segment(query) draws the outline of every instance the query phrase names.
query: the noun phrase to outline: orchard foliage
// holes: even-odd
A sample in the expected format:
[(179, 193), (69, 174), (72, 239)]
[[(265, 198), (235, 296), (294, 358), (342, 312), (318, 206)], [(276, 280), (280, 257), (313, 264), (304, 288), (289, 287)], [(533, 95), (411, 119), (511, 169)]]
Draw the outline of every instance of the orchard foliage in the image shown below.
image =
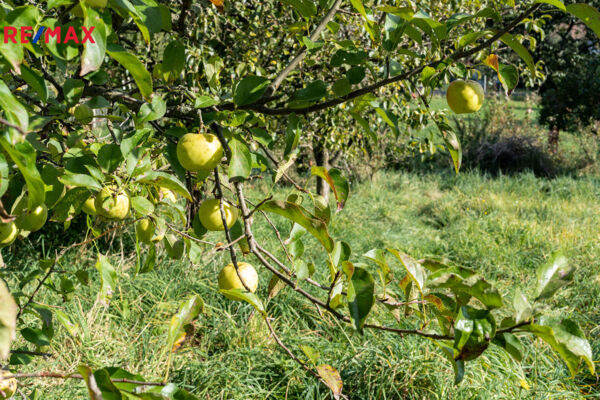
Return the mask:
[[(508, 46), (521, 59), (532, 77), (539, 72), (530, 51), (535, 44), (530, 33), (542, 29), (538, 21), (548, 11), (574, 14), (598, 34), (600, 23), (597, 12), (585, 4), (566, 6), (559, 0), (533, 1), (422, 1), (302, 0), (260, 1), (52, 0), (41, 2), (3, 1), (0, 16), (3, 27), (30, 27), (33, 36), (41, 27), (90, 32), (94, 41), (59, 43), (51, 39), (0, 42), (0, 101), (2, 132), (0, 139), (0, 231), (5, 253), (30, 234), (44, 224), (60, 224), (67, 231), (76, 218), (86, 218), (88, 230), (77, 243), (41, 254), (37, 270), (27, 275), (0, 269), (1, 283), (0, 354), (7, 359), (17, 326), (23, 338), (36, 348), (53, 335), (47, 321), (55, 320), (73, 335), (70, 315), (34, 302), (39, 290), (68, 291), (73, 285), (50, 284), (65, 254), (113, 233), (136, 226), (138, 258), (135, 274), (151, 273), (163, 257), (185, 258), (197, 263), (201, 254), (215, 248), (206, 238), (207, 230), (218, 230), (224, 244), (216, 244), (232, 258), (222, 290), (226, 298), (245, 301), (256, 309), (280, 348), (331, 389), (335, 398), (343, 397), (343, 384), (335, 366), (320, 364), (317, 350), (287, 348), (271, 325), (266, 298), (276, 301), (277, 292), (285, 287), (361, 334), (373, 330), (418, 335), (435, 343), (453, 366), (457, 384), (462, 379), (467, 364), (495, 344), (520, 361), (524, 354), (523, 336), (537, 336), (547, 343), (575, 374), (584, 363), (594, 373), (591, 349), (581, 329), (573, 321), (544, 319), (544, 301), (570, 282), (574, 271), (561, 254), (552, 255), (526, 285), (537, 285), (536, 298), (528, 299), (520, 292), (508, 300), (477, 272), (442, 259), (415, 259), (395, 248), (374, 249), (363, 255), (352, 253), (351, 244), (331, 236), (328, 226), (349, 199), (350, 183), (339, 169), (314, 166), (308, 182), (296, 182), (288, 173), (305, 145), (321, 141), (345, 151), (352, 147), (364, 149), (386, 135), (408, 135), (434, 122), (457, 171), (461, 168), (461, 146), (443, 114), (428, 110), (431, 93), (452, 79), (474, 77), (482, 67), (494, 69), (508, 95), (518, 84), (520, 73), (501, 50)], [(111, 366), (94, 370), (84, 365), (72, 375), (86, 381), (91, 398), (194, 398), (171, 384), (148, 383), (141, 377)], [(213, 170), (197, 167), (198, 155), (182, 156), (177, 143), (189, 133), (212, 134), (222, 150)], [(288, 257), (282, 261), (257, 241), (252, 230), (254, 221), (274, 214), (289, 220), (289, 232), (275, 232)], [(181, 347), (188, 326), (203, 310), (203, 300), (196, 296), (184, 300), (169, 326), (168, 352)], [(245, 187), (258, 173), (275, 185), (285, 184), (294, 191), (286, 198), (248, 198)], [(98, 254), (95, 266), (101, 286), (99, 298), (108, 307), (117, 283), (110, 255)], [(243, 259), (272, 275), (271, 281), (249, 291), (244, 279), (233, 285)], [(304, 256), (304, 243), (313, 236), (327, 256), (325, 265), (315, 265)], [(319, 177), (331, 187), (332, 203), (308, 190), (306, 184)], [(380, 325), (371, 312), (378, 307), (397, 316), (397, 325)], [(40, 316), (40, 327), (22, 327), (24, 313)], [(324, 272), (329, 278), (318, 282), (316, 270)], [(61, 276), (62, 281), (76, 281), (80, 276)]]

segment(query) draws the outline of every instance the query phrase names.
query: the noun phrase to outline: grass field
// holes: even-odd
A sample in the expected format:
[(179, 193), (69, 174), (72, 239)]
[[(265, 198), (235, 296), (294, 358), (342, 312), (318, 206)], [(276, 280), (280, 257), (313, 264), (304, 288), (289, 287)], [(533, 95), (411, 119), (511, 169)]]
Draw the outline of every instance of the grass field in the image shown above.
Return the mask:
[[(393, 247), (417, 257), (429, 255), (445, 256), (458, 263), (478, 270), (493, 281), (508, 300), (518, 286), (531, 295), (536, 267), (554, 250), (562, 249), (577, 268), (575, 284), (555, 297), (553, 317), (574, 317), (589, 335), (596, 358), (600, 350), (600, 273), (599, 266), (600, 244), (598, 203), (600, 184), (595, 178), (540, 180), (530, 174), (490, 179), (475, 173), (424, 175), (380, 172), (370, 181), (354, 185), (346, 208), (334, 219), (331, 235), (352, 244), (352, 261), (367, 261), (360, 255), (374, 247)], [(226, 301), (217, 291), (216, 277), (221, 266), (229, 262), (225, 254), (207, 251), (198, 265), (161, 259), (153, 272), (134, 277), (130, 238), (125, 236), (112, 243), (118, 250), (122, 239), (126, 250), (121, 257), (111, 259), (118, 272), (119, 286), (108, 309), (96, 301), (100, 278), (94, 269), (95, 249), (70, 253), (62, 266), (68, 278), (80, 267), (90, 272), (90, 285), (83, 287), (80, 283), (70, 302), (64, 303), (47, 288), (38, 296), (39, 303), (57, 305), (71, 316), (79, 331), (73, 338), (57, 325), (57, 336), (46, 349), (53, 357), (23, 367), (18, 371), (45, 370), (74, 371), (79, 364), (117, 366), (160, 380), (166, 374), (166, 343), (168, 322), (182, 300), (196, 292), (206, 303), (206, 311), (198, 320), (193, 338), (175, 355), (170, 377), (204, 399), (329, 399), (329, 392), (278, 349), (260, 320), (253, 316), (249, 305)], [(354, 399), (570, 399), (600, 398), (596, 379), (583, 373), (572, 380), (566, 367), (540, 341), (533, 341), (521, 367), (500, 350), (490, 347), (479, 360), (470, 363), (465, 381), (454, 387), (452, 369), (433, 344), (423, 339), (369, 331), (362, 337), (329, 317), (320, 320), (316, 309), (289, 291), (282, 291), (267, 307), (282, 340), (300, 355), (299, 345), (309, 345), (320, 351), (322, 363), (330, 363), (342, 373), (345, 394)], [(35, 381), (22, 389), (27, 393), (35, 388), (43, 399), (84, 399), (88, 396), (81, 382)], [(18, 252), (3, 255), (7, 264), (24, 272), (35, 269), (31, 248), (21, 247)], [(324, 278), (328, 271), (316, 242), (309, 242), (306, 253), (317, 265), (317, 277)], [(257, 235), (269, 249), (279, 250), (266, 222), (257, 219)], [(370, 321), (414, 328), (410, 321), (397, 323), (381, 310), (371, 314)], [(261, 270), (260, 297), (266, 298), (268, 274)], [(287, 233), (289, 223), (276, 219), (277, 226)], [(31, 238), (36, 249), (42, 248), (41, 236)], [(26, 316), (37, 327), (38, 317)], [(33, 283), (22, 289), (30, 294)], [(255, 194), (265, 189), (258, 185)], [(402, 269), (393, 265), (399, 276)]]

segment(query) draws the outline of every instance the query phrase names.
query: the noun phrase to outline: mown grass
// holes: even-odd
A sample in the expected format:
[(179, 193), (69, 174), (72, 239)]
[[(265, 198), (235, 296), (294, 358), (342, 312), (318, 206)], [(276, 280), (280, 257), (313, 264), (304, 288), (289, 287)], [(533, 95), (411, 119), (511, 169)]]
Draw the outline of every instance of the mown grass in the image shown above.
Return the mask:
[[(508, 302), (517, 286), (530, 295), (534, 289), (535, 269), (554, 250), (563, 250), (577, 268), (574, 285), (559, 293), (552, 301), (552, 317), (572, 317), (581, 324), (591, 340), (596, 358), (600, 350), (599, 232), (600, 216), (597, 210), (600, 184), (595, 178), (541, 180), (529, 174), (491, 179), (475, 173), (424, 175), (393, 173), (376, 173), (374, 180), (354, 185), (346, 208), (333, 219), (331, 235), (352, 245), (352, 261), (367, 261), (360, 255), (372, 248), (393, 247), (417, 257), (432, 255), (443, 256), (477, 270), (496, 283)], [(134, 277), (131, 237), (126, 235), (113, 241), (113, 248), (119, 250), (123, 240), (124, 251), (111, 258), (120, 279), (109, 308), (96, 301), (100, 278), (94, 269), (95, 249), (70, 252), (62, 267), (69, 278), (79, 267), (88, 270), (91, 278), (88, 286), (76, 283), (76, 290), (67, 303), (46, 287), (37, 298), (38, 302), (62, 308), (80, 328), (77, 337), (70, 336), (56, 324), (56, 337), (46, 349), (53, 356), (19, 368), (19, 372), (39, 370), (74, 371), (79, 363), (98, 367), (112, 364), (157, 380), (165, 376), (167, 325), (179, 303), (193, 293), (201, 295), (207, 308), (195, 325), (194, 335), (175, 355), (169, 377), (204, 399), (329, 399), (329, 390), (309, 376), (277, 347), (249, 305), (225, 300), (217, 291), (216, 277), (220, 268), (229, 261), (227, 255), (206, 250), (201, 263), (175, 262), (162, 258), (153, 272)], [(573, 380), (564, 364), (540, 341), (531, 342), (521, 367), (496, 347), (488, 349), (480, 359), (469, 364), (465, 381), (454, 387), (452, 369), (433, 344), (421, 338), (368, 331), (362, 337), (328, 316), (321, 318), (317, 309), (289, 290), (284, 290), (267, 305), (282, 340), (298, 355), (300, 345), (309, 345), (321, 352), (320, 362), (336, 366), (344, 381), (344, 393), (353, 399), (562, 399), (598, 398), (600, 391), (595, 380), (584, 372)], [(26, 381), (25, 394), (37, 389), (43, 399), (85, 399), (87, 394), (82, 384), (75, 381)], [(22, 244), (21, 248), (3, 255), (9, 267), (26, 272), (36, 267), (32, 248)], [(308, 240), (305, 258), (315, 261), (318, 279), (328, 275), (323, 254), (316, 241)], [(256, 233), (265, 246), (283, 256), (268, 224), (257, 216)], [(369, 320), (407, 327), (416, 327), (411, 320), (397, 322), (383, 310), (377, 309)], [(259, 295), (265, 300), (269, 275), (261, 269)], [(286, 234), (290, 224), (275, 217), (275, 223)], [(31, 237), (33, 249), (40, 249), (42, 236)], [(253, 190), (254, 197), (268, 189), (260, 182)], [(37, 317), (26, 315), (32, 326), (40, 326)], [(33, 290), (33, 283), (22, 289), (26, 294)], [(402, 269), (393, 265), (397, 277), (402, 276)], [(275, 197), (284, 198), (287, 193), (279, 190)], [(98, 251), (108, 248), (101, 242)], [(60, 275), (52, 282), (60, 284)], [(217, 235), (210, 240), (223, 240)]]

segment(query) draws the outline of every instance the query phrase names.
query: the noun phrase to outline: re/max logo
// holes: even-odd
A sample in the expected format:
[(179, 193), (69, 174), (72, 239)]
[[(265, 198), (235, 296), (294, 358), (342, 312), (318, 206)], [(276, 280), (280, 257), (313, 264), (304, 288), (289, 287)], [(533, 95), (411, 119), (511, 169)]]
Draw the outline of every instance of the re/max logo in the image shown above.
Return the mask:
[[(67, 29), (63, 29), (59, 26), (53, 29), (43, 26), (38, 29), (34, 37), (32, 27), (24, 26), (19, 28), (10, 26), (6, 26), (4, 29), (4, 45), (10, 42), (15, 44), (19, 43), (23, 44), (32, 43), (37, 43), (43, 37), (44, 42), (49, 43), (51, 39), (58, 43), (96, 43), (91, 35), (95, 28), (94, 26), (88, 28), (83, 26), (81, 28), (79, 37), (75, 28), (76, 27), (71, 26)], [(31, 41), (27, 38), (33, 37)]]

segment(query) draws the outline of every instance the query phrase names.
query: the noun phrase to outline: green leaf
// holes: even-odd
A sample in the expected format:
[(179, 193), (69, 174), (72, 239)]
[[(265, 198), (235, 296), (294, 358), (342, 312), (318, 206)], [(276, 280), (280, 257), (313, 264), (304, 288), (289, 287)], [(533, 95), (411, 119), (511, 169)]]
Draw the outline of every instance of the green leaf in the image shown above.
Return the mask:
[(139, 125), (146, 122), (154, 121), (160, 119), (165, 115), (167, 106), (165, 101), (158, 95), (154, 95), (151, 103), (144, 103), (141, 107), (139, 112), (137, 116)]
[(600, 13), (597, 9), (592, 6), (588, 4), (582, 3), (577, 3), (575, 4), (570, 4), (566, 6), (566, 10), (570, 13), (578, 18), (583, 22), (600, 38)]
[(540, 266), (537, 270), (537, 285), (535, 297), (536, 300), (542, 299), (550, 297), (559, 289), (571, 283), (573, 273), (576, 268), (568, 266), (568, 259), (560, 252), (556, 252), (551, 255), (546, 263)]
[(10, 346), (15, 337), (17, 306), (4, 281), (0, 279), (0, 355), (0, 359), (5, 360), (8, 358), (10, 351)]
[[(129, 0), (111, 0), (111, 6), (121, 10), (121, 11), (126, 13), (133, 18), (134, 23), (137, 25), (147, 45), (150, 43), (150, 30), (146, 24), (146, 20), (143, 14), (139, 12), (138, 8), (133, 5)], [(158, 19), (162, 24), (162, 14)]]
[(368, 20), (368, 17), (362, 1), (363, 0), (350, 0), (351, 3), (357, 12), (358, 11), (365, 20)]
[(15, 98), (4, 81), (0, 80), (0, 107), (4, 110), (7, 120), (12, 123), (21, 127), (24, 131), (28, 131), (29, 117), (26, 108)]
[(102, 185), (95, 178), (90, 175), (66, 172), (66, 173), (58, 178), (59, 181), (65, 185), (73, 186), (78, 187), (82, 187), (98, 191), (102, 189)]
[(513, 301), (513, 306), (515, 309), (515, 323), (519, 323), (524, 321), (528, 321), (532, 317), (533, 313), (532, 308), (527, 299), (525, 295), (518, 289), (515, 293)]
[(373, 278), (369, 272), (363, 268), (359, 267), (355, 267), (352, 276), (348, 282), (347, 296), (349, 312), (355, 329), (362, 333), (363, 328), (367, 317), (373, 306), (375, 301), (374, 293), (375, 287)]
[(567, 10), (563, 2), (559, 0), (536, 0), (535, 3), (543, 3), (547, 4), (552, 5), (557, 8), (561, 9), (561, 10), (566, 12)]
[(342, 49), (338, 49), (334, 54), (331, 59), (330, 64), (333, 67), (338, 67), (344, 64), (352, 66), (360, 64), (367, 60), (368, 54), (364, 51), (360, 50), (356, 51), (347, 51)]
[[(77, 369), (82, 376), (85, 383), (87, 387), (89, 396), (91, 400), (104, 400), (103, 394), (97, 384), (91, 368), (84, 365), (80, 365)], [(120, 400), (120, 396), (116, 398)]]
[(348, 80), (352, 85), (360, 83), (364, 79), (366, 75), (366, 71), (364, 67), (356, 66), (355, 66), (351, 68), (346, 72), (346, 77)]
[(21, 70), (21, 77), (39, 96), (42, 102), (46, 102), (48, 97), (48, 92), (45, 80), (42, 77), (39, 73), (26, 65), (22, 65)]
[(232, 155), (228, 169), (228, 176), (231, 181), (244, 181), (249, 177), (252, 169), (252, 157), (247, 145), (243, 142), (233, 138), (229, 143)]
[(582, 359), (586, 363), (591, 373), (595, 371), (591, 347), (580, 327), (574, 322), (568, 319), (563, 321), (559, 324), (550, 326), (533, 324), (524, 326), (518, 329), (522, 331), (533, 333), (550, 345), (553, 350), (556, 351), (567, 365), (573, 377), (577, 372)]
[(292, 96), (291, 101), (313, 101), (318, 100), (327, 95), (327, 87), (325, 83), (321, 79), (316, 81), (312, 82), (304, 88), (296, 91)]
[(306, 345), (299, 345), (300, 348), (308, 358), (312, 364), (316, 364), (318, 361), (320, 357), (320, 355), (319, 351), (310, 346)]
[(3, 23), (4, 26), (0, 29), (0, 53), (10, 64), (12, 68), (17, 74), (21, 74), (21, 65), (24, 58), (24, 50), (22, 45), (17, 39), (17, 43), (13, 43), (10, 39), (5, 38), (4, 29), (3, 29), (6, 24), (7, 23)]
[(450, 266), (452, 267), (442, 268), (438, 269), (427, 277), (426, 287), (431, 288), (448, 288), (454, 293), (462, 296), (475, 297), (487, 307), (491, 309), (496, 308), (501, 308), (503, 305), (502, 297), (498, 291), (487, 281), (473, 271), (463, 267)]
[(9, 169), (7, 161), (3, 153), (0, 152), (0, 198), (5, 194), (9, 186)]
[(169, 325), (167, 345), (169, 352), (173, 352), (179, 347), (178, 345), (186, 334), (185, 327), (193, 322), (204, 309), (204, 303), (198, 295), (193, 295), (180, 304), (178, 312), (172, 317)]
[(302, 131), (302, 126), (301, 121), (295, 113), (292, 113), (288, 118), (288, 123), (286, 129), (285, 142), (284, 157), (288, 157), (292, 152), (296, 153), (301, 135)]
[(331, 258), (334, 266), (338, 267), (345, 261), (349, 261), (351, 254), (351, 248), (347, 242), (341, 241), (336, 241), (334, 245), (334, 249), (331, 253)]
[(170, 174), (164, 172), (156, 171), (150, 171), (143, 174), (136, 179), (137, 182), (143, 183), (147, 183), (152, 184), (158, 187), (163, 187), (171, 190), (191, 201), (192, 199), (190, 194), (187, 189), (185, 185), (174, 176)]
[(178, 79), (185, 66), (185, 48), (183, 44), (178, 40), (174, 40), (166, 47), (163, 55), (163, 59), (162, 68), (164, 72), (168, 72), (172, 79)]
[(334, 82), (332, 86), (332, 90), (333, 92), (337, 97), (341, 97), (346, 95), (351, 92), (351, 85), (349, 81), (346, 77), (343, 77)]
[(521, 363), (525, 349), (518, 338), (514, 335), (510, 333), (501, 333), (496, 335), (492, 341), (492, 343), (502, 348), (517, 361)]
[(454, 348), (460, 352), (458, 358), (468, 361), (477, 358), (488, 346), (490, 342), (494, 337), (496, 332), (496, 323), (490, 311), (476, 309), (468, 306), (464, 306), (460, 308), (454, 324), (455, 337), (454, 344)]
[(102, 146), (99, 151), (97, 160), (99, 165), (109, 173), (111, 173), (116, 170), (119, 165), (123, 162), (124, 158), (119, 145), (114, 143), (110, 143)]
[(340, 375), (338, 371), (333, 367), (329, 365), (325, 364), (316, 367), (317, 371), (319, 375), (331, 390), (335, 399), (337, 400), (341, 397), (342, 393), (343, 383)]
[(32, 145), (26, 141), (12, 145), (4, 138), (0, 137), (0, 145), (18, 167), (26, 182), (28, 191), (28, 209), (32, 209), (44, 203), (45, 199), (45, 185), (36, 166), (36, 153)]
[(101, 282), (101, 287), (99, 295), (100, 297), (100, 301), (103, 305), (107, 306), (116, 288), (116, 284), (117, 276), (114, 267), (110, 263), (107, 257), (101, 254), (98, 254), (98, 258), (95, 267), (100, 274)]
[(465, 361), (461, 359), (457, 359), (458, 355), (457, 351), (451, 347), (445, 344), (440, 342), (435, 341), (433, 342), (441, 348), (444, 355), (451, 363), (453, 367), (455, 377), (454, 384), (457, 385), (463, 380), (465, 372)]
[(251, 75), (244, 78), (237, 84), (234, 90), (233, 99), (234, 103), (238, 106), (253, 104), (261, 98), (265, 92), (269, 84), (269, 80), (263, 77)]
[(309, 18), (316, 15), (317, 9), (315, 2), (312, 0), (282, 0), (283, 3), (290, 5), (295, 9), (305, 18)]
[(221, 293), (228, 296), (234, 300), (243, 301), (247, 302), (254, 307), (257, 311), (263, 315), (266, 315), (266, 313), (262, 302), (259, 297), (255, 294), (241, 289), (235, 289), (225, 290), (221, 289), (220, 292)]
[(72, 106), (78, 103), (82, 96), (85, 85), (84, 81), (80, 79), (75, 79), (69, 78), (65, 80), (62, 88), (65, 99), (68, 106)]
[(341, 171), (335, 168), (331, 168), (328, 172), (324, 167), (316, 166), (311, 167), (311, 175), (320, 177), (325, 180), (332, 190), (337, 203), (337, 210), (340, 211), (344, 208), (346, 202), (349, 194), (349, 184), (345, 177), (343, 177)]
[(122, 399), (121, 393), (119, 389), (115, 385), (112, 381), (110, 375), (106, 369), (99, 369), (94, 372), (93, 375), (98, 388), (102, 394), (102, 398), (105, 400), (115, 400)]
[(107, 48), (107, 54), (114, 59), (131, 73), (142, 95), (146, 100), (150, 100), (153, 89), (152, 77), (137, 57), (127, 52), (121, 45), (111, 44)]
[(88, 6), (81, 2), (80, 4), (84, 14), (84, 21), (83, 26), (87, 28), (95, 27), (91, 34), (94, 43), (90, 40), (88, 40), (83, 44), (84, 48), (81, 58), (81, 66), (80, 75), (82, 76), (99, 69), (103, 62), (106, 51), (106, 46), (108, 31), (108, 29), (100, 13), (96, 10)]
[(425, 284), (426, 272), (424, 268), (415, 260), (409, 256), (405, 254), (401, 253), (394, 249), (388, 248), (387, 250), (396, 257), (407, 271), (410, 278), (416, 285), (420, 292), (422, 293)]
[(491, 54), (482, 62), (487, 65), (496, 71), (499, 79), (503, 86), (507, 95), (510, 95), (517, 85), (519, 81), (519, 75), (518, 70), (515, 66), (502, 64), (499, 61), (497, 55)]
[(147, 216), (154, 212), (155, 208), (152, 202), (144, 197), (140, 196), (136, 196), (131, 198), (131, 205), (137, 212), (143, 216)]
[(282, 216), (292, 221), (297, 223), (303, 227), (316, 238), (317, 238), (327, 251), (329, 252), (333, 251), (334, 243), (327, 230), (327, 225), (321, 220), (317, 218), (304, 208), (296, 204), (289, 202), (277, 200), (271, 200), (261, 205), (260, 209), (264, 211), (274, 213)]
[(528, 67), (533, 77), (537, 76), (536, 75), (536, 69), (534, 61), (532, 56), (529, 52), (526, 47), (521, 44), (514, 36), (506, 32), (504, 35), (500, 37), (500, 40), (518, 54)]

